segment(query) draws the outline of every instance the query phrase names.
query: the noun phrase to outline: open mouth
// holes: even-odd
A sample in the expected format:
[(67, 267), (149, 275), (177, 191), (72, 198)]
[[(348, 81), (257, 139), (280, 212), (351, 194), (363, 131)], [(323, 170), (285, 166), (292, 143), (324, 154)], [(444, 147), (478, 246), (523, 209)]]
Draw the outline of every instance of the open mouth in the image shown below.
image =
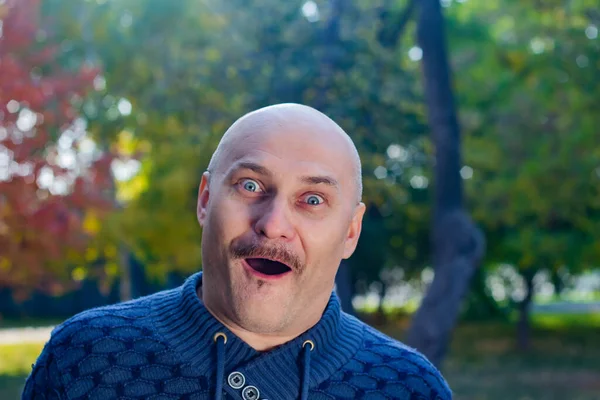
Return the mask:
[(291, 271), (290, 267), (283, 263), (263, 258), (248, 258), (245, 260), (251, 268), (260, 273), (273, 276), (280, 275)]

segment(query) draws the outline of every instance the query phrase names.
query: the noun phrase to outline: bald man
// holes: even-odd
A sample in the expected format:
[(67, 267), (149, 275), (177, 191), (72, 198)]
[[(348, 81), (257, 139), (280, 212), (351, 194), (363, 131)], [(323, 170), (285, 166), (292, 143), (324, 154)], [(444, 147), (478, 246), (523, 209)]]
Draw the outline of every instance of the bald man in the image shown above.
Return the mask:
[(350, 138), (334, 121), (311, 107), (295, 104), (281, 104), (259, 109), (240, 118), (225, 133), (200, 182), (196, 215), (202, 228), (203, 270), (191, 276), (181, 287), (120, 304), (92, 310), (77, 315), (55, 329), (27, 381), (22, 398), (65, 399), (291, 399), (311, 400), (339, 399), (452, 399), (451, 392), (442, 375), (424, 356), (343, 312), (333, 288), (335, 276), (341, 260), (349, 258), (357, 246), (365, 207), (361, 200), (362, 189), (360, 158)]

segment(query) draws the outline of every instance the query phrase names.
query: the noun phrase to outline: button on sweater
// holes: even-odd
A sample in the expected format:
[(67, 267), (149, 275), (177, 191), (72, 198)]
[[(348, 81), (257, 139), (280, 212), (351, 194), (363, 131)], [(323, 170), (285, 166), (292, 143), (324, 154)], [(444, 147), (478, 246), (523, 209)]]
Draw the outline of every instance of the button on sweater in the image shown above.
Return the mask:
[(174, 400), (178, 399), (303, 400), (364, 399), (447, 400), (452, 398), (450, 389), (438, 370), (420, 353), (385, 335), (342, 311), (338, 297), (333, 293), (319, 322), (300, 336), (270, 351), (258, 352), (237, 337), (209, 313), (197, 296), (198, 285), (202, 284), (202, 272), (192, 276), (180, 287), (119, 304), (88, 310), (73, 317), (55, 328), (27, 379), (22, 399), (96, 399), (100, 400), (127, 399)]

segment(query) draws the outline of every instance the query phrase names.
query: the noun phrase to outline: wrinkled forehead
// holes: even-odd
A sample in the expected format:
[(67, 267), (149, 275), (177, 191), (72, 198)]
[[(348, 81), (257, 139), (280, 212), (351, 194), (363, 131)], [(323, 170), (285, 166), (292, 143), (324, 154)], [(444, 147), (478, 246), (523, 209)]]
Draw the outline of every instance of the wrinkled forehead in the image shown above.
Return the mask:
[(301, 120), (292, 122), (270, 121), (262, 121), (238, 127), (238, 131), (234, 131), (223, 149), (223, 158), (221, 162), (221, 171), (225, 173), (237, 164), (248, 161), (259, 163), (268, 169), (272, 169), (274, 173), (291, 175), (298, 174), (330, 174), (339, 182), (342, 190), (346, 187), (349, 191), (353, 191), (353, 158), (347, 140), (338, 132), (334, 128), (318, 122)]

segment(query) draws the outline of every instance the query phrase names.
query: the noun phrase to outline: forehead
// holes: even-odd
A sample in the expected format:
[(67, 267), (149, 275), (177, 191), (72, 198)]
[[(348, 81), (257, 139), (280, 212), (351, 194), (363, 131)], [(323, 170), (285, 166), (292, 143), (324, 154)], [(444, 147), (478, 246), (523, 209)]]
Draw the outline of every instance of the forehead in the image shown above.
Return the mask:
[(327, 174), (339, 181), (342, 188), (347, 187), (351, 190), (353, 170), (352, 159), (348, 143), (340, 133), (317, 124), (300, 121), (294, 124), (270, 123), (252, 124), (241, 129), (235, 135), (228, 144), (223, 166), (225, 171), (242, 162), (249, 161), (259, 163), (279, 176), (287, 176), (313, 174)]

